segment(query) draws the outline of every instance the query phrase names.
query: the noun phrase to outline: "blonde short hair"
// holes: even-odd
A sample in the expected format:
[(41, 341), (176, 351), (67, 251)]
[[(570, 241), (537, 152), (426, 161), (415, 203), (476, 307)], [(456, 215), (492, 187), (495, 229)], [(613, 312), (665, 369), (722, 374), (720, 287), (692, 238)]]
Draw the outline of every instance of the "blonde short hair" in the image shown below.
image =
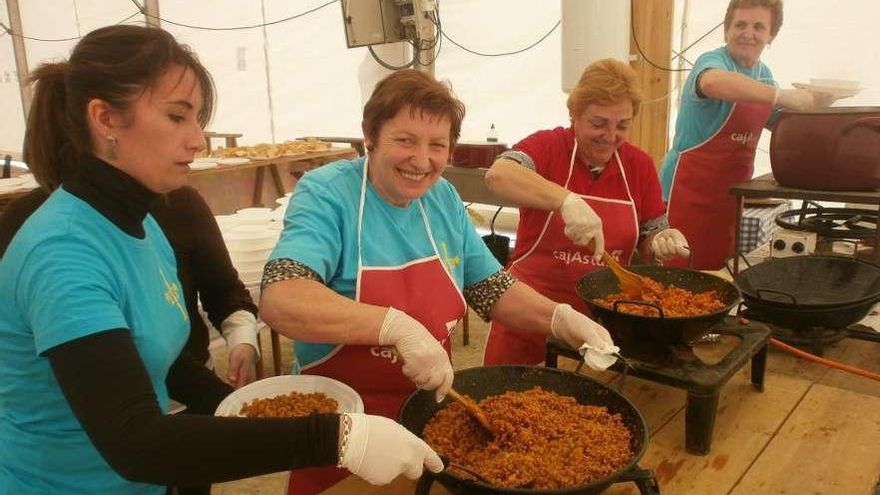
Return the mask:
[(608, 58), (597, 61), (589, 65), (582, 74), (577, 84), (568, 97), (567, 104), (571, 118), (575, 118), (581, 115), (590, 104), (609, 105), (628, 100), (632, 102), (634, 115), (637, 113), (642, 100), (642, 94), (638, 81), (638, 76), (635, 70), (627, 64), (615, 59)]

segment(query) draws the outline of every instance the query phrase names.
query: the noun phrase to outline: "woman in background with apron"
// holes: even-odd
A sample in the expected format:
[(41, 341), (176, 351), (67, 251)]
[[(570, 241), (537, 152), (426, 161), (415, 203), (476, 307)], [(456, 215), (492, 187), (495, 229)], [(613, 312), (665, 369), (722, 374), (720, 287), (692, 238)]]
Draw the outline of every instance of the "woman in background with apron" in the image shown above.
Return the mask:
[[(665, 259), (688, 254), (684, 237), (677, 231), (668, 227), (656, 172), (650, 156), (626, 141), (630, 126), (641, 101), (636, 74), (626, 63), (607, 58), (588, 66), (567, 100), (572, 127), (539, 131), (524, 139), (498, 157), (486, 175), (486, 184), (498, 196), (520, 206), (520, 219), (510, 273), (555, 301), (568, 304), (581, 312), (588, 312), (586, 305), (576, 294), (575, 285), (584, 274), (602, 268), (601, 257), (603, 249), (625, 266), (638, 249), (642, 259)], [(544, 339), (539, 335), (525, 333), (496, 321), (491, 326), (485, 356), (485, 364), (536, 364), (544, 360)]]
[[(729, 194), (729, 187), (752, 178), (756, 148), (763, 128), (771, 126), (779, 107), (802, 110), (812, 107), (815, 102), (814, 95), (804, 89), (781, 89), (776, 86), (769, 68), (759, 60), (763, 50), (776, 36), (781, 26), (783, 14), (781, 0), (730, 0), (724, 22), (726, 45), (704, 54), (698, 58), (685, 83), (673, 144), (663, 161), (661, 175), (664, 197), (668, 199), (668, 221), (689, 239), (694, 269), (719, 270), (734, 252), (736, 205), (734, 197)], [(687, 260), (676, 260), (677, 266), (686, 266)]]
[[(404, 400), (418, 388), (435, 391), (440, 401), (452, 386), (453, 372), (449, 357), (450, 333), (468, 309), (465, 302), (484, 318), (494, 317), (526, 327), (545, 336), (551, 333), (578, 347), (586, 343), (601, 350), (613, 345), (604, 329), (584, 316), (564, 308), (514, 280), (493, 257), (473, 227), (456, 190), (440, 177), (459, 134), (465, 109), (447, 86), (416, 70), (400, 70), (379, 82), (364, 109), (363, 127), (367, 157), (331, 164), (306, 174), (297, 185), (285, 215), (285, 229), (264, 271), (261, 315), (273, 328), (295, 340), (296, 372), (318, 374), (346, 382), (362, 396), (366, 412), (396, 419)], [(317, 469), (293, 472), (287, 492), (298, 495), (318, 493), (348, 474), (342, 470)]]

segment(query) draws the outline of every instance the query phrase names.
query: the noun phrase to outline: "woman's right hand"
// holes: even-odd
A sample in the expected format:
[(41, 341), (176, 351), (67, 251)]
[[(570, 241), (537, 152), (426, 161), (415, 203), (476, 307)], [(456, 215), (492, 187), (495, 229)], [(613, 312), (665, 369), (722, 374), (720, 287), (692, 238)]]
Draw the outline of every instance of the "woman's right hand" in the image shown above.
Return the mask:
[(587, 246), (594, 242), (595, 246), (593, 258), (597, 261), (601, 258), (604, 248), (604, 239), (601, 219), (582, 197), (574, 193), (568, 193), (565, 198), (559, 210), (565, 225), (564, 234), (578, 246)]
[(787, 109), (798, 111), (808, 110), (816, 106), (816, 102), (813, 93), (804, 89), (785, 89), (777, 88), (775, 100), (775, 104)]
[(453, 369), (448, 355), (443, 347), (433, 335), (419, 322), (405, 313), (390, 306), (387, 312), (379, 336), (379, 345), (393, 345), (404, 362), (402, 372), (422, 390), (436, 390), (436, 399), (438, 403), (442, 401), (451, 388), (453, 380)]
[[(440, 458), (425, 442), (414, 435), (399, 424), (386, 417), (354, 413), (349, 413), (350, 429), (346, 440), (344, 430), (340, 442), (340, 461), (339, 466), (347, 469), (352, 473), (375, 485), (383, 485), (389, 483), (401, 474), (413, 480), (420, 477), (425, 467), (435, 473), (442, 471), (444, 467)], [(342, 428), (342, 418), (339, 426)]]

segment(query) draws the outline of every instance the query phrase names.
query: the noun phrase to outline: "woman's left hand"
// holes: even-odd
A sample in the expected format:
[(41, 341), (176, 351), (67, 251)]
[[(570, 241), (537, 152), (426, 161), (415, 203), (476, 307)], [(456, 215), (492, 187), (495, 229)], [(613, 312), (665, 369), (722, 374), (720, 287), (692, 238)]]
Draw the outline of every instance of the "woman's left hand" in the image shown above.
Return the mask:
[(672, 228), (668, 228), (655, 234), (651, 242), (651, 250), (655, 258), (659, 261), (665, 261), (672, 258), (679, 257), (690, 257), (690, 252), (687, 240), (679, 230)]
[(256, 371), (257, 353), (252, 345), (245, 343), (239, 343), (229, 350), (228, 380), (237, 389), (252, 382), (256, 379)]
[(584, 354), (584, 360), (589, 367), (596, 370), (603, 370), (612, 365), (616, 360), (615, 355), (619, 350), (615, 345), (608, 331), (603, 327), (583, 314), (575, 310), (569, 304), (559, 304), (554, 309), (551, 321), (551, 334), (564, 341), (573, 348), (582, 350)]

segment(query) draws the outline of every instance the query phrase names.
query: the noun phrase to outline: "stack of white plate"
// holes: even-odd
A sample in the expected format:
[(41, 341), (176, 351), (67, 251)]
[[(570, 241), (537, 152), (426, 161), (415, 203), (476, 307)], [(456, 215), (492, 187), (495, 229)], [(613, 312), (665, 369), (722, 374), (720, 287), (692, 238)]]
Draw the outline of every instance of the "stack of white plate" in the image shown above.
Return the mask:
[(264, 266), (270, 253), (277, 243), (281, 232), (280, 224), (275, 221), (275, 212), (269, 208), (245, 208), (232, 215), (217, 216), (216, 218), (233, 265), (237, 271), (242, 282), (250, 286), (259, 284), (261, 280)]

